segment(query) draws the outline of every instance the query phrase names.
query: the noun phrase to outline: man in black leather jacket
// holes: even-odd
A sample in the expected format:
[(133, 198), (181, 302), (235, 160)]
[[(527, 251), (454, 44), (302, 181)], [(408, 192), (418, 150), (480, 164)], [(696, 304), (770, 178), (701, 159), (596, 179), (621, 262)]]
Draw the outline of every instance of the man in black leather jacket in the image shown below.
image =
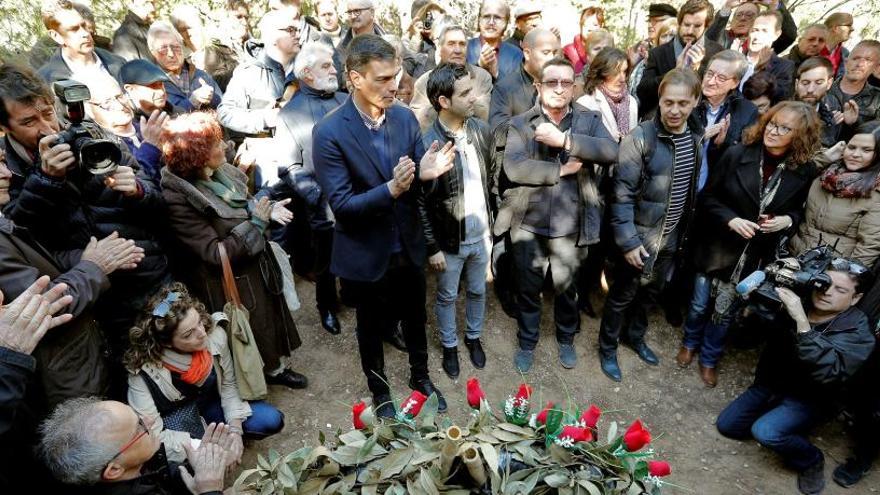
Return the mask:
[(444, 144), (452, 141), (455, 146), (455, 165), (450, 171), (439, 178), (434, 188), (426, 194), (423, 220), (429, 265), (438, 273), (438, 286), (435, 307), (443, 348), (443, 368), (453, 380), (459, 376), (455, 303), (462, 274), (466, 276), (466, 322), (465, 342), (472, 364), (478, 369), (485, 367), (485, 357), (480, 340), (484, 321), (486, 297), (486, 276), (489, 259), (488, 243), (492, 220), (487, 184), (492, 139), (487, 124), (473, 117), (474, 109), (478, 96), (466, 65), (442, 63), (433, 70), (427, 80), (427, 97), (438, 115), (423, 134), (423, 142), (427, 148), (435, 141)]

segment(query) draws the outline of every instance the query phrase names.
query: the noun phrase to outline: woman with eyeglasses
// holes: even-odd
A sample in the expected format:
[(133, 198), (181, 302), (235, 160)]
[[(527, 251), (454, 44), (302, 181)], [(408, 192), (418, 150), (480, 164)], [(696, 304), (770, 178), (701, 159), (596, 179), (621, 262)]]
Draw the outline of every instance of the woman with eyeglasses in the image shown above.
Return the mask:
[[(286, 206), (290, 199), (271, 203), (266, 197), (257, 200), (249, 195), (247, 188), (247, 176), (236, 167), (226, 162), (223, 132), (214, 114), (207, 112), (194, 112), (181, 115), (169, 121), (164, 128), (160, 142), (164, 161), (161, 181), (170, 229), (192, 262), (185, 282), (211, 311), (222, 311), (227, 300), (224, 289), (221, 247), (225, 250), (242, 304), (249, 313), (249, 323), (263, 363), (262, 367), (267, 383), (282, 385), (292, 388), (305, 388), (308, 382), (305, 376), (291, 370), (285, 361), (302, 342), (283, 293), (283, 274), (269, 242), (268, 231), (271, 225), (286, 225), (292, 218), (292, 212)], [(259, 367), (259, 363), (246, 362), (245, 366)]]
[(860, 126), (836, 160), (828, 166), (822, 174), (814, 180), (808, 194), (804, 218), (790, 244), (792, 254), (800, 253), (821, 243), (833, 245), (838, 253), (845, 257), (853, 259), (868, 267), (873, 266), (880, 255), (880, 122), (873, 121)]
[(700, 375), (703, 381), (710, 388), (717, 385), (717, 366), (723, 351), (728, 329), (736, 309), (733, 305), (736, 299), (734, 287), (744, 277), (775, 259), (776, 248), (782, 236), (797, 226), (803, 217), (803, 205), (817, 170), (811, 159), (819, 144), (819, 123), (817, 113), (806, 103), (786, 101), (778, 104), (766, 112), (757, 123), (744, 131), (742, 142), (727, 149), (716, 164), (711, 166), (700, 209), (703, 235), (694, 248), (692, 259), (698, 272), (687, 318), (684, 327), (684, 337), (677, 359), (679, 366), (688, 367), (698, 352)]
[(129, 331), (130, 346), (125, 355), (125, 363), (129, 373), (128, 404), (146, 420), (152, 433), (163, 441), (169, 459), (176, 462), (185, 458), (184, 444), (190, 443), (192, 438), (201, 439), (208, 423), (226, 423), (234, 435), (233, 455), (229, 462), (240, 462), (243, 450), (242, 437), (261, 439), (279, 432), (284, 427), (284, 414), (265, 401), (244, 401), (240, 397), (227, 336), (220, 324), (227, 319), (223, 312), (209, 315), (204, 304), (190, 295), (183, 284), (175, 283), (159, 292), (151, 299), (136, 326)]

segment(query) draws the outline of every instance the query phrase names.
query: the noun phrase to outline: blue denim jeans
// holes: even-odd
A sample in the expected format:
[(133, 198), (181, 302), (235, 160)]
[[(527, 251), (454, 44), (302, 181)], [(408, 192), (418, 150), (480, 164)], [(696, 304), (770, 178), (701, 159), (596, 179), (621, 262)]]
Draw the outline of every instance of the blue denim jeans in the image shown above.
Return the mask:
[(761, 444), (779, 454), (790, 467), (799, 471), (809, 468), (824, 458), (822, 452), (810, 442), (805, 436), (810, 429), (830, 416), (831, 410), (799, 399), (778, 394), (766, 387), (757, 384), (752, 386), (725, 408), (717, 418), (716, 426), (721, 435), (738, 440), (753, 438)]
[[(248, 401), (252, 411), (252, 415), (243, 422), (242, 427), (244, 434), (250, 438), (262, 439), (274, 434), (280, 432), (284, 425), (284, 414), (274, 406), (265, 401)], [(208, 423), (217, 423), (226, 422), (219, 397), (216, 401), (211, 403), (206, 407), (200, 411), (204, 420)]]
[(458, 346), (458, 339), (456, 327), (456, 301), (459, 289), (459, 284), (463, 273), (465, 278), (466, 308), (466, 338), (471, 339), (480, 338), (484, 321), (486, 298), (486, 272), (489, 260), (487, 244), (482, 242), (459, 245), (459, 254), (444, 253), (446, 264), (446, 270), (437, 274), (438, 282), (435, 309), (443, 347), (452, 348)]
[(715, 368), (723, 353), (729, 324), (729, 317), (720, 322), (713, 321), (714, 305), (714, 300), (711, 295), (713, 278), (699, 272), (695, 278), (694, 289), (687, 316), (683, 328), (683, 334), (682, 346), (699, 352), (699, 362), (703, 367)]

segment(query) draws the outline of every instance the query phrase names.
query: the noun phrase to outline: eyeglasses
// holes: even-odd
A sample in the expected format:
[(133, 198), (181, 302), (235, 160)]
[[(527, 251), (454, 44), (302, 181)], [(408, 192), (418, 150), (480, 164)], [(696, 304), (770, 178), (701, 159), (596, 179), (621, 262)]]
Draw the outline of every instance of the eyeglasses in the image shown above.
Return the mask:
[(126, 96), (122, 94), (117, 95), (98, 102), (89, 101), (89, 103), (98, 107), (106, 111), (114, 110), (120, 106), (125, 107), (127, 102), (126, 100)]
[(552, 80), (550, 81), (541, 81), (540, 84), (544, 86), (548, 87), (552, 89), (561, 88), (564, 90), (567, 90), (572, 88), (575, 82), (571, 80)]
[(370, 8), (366, 8), (350, 9), (346, 11), (346, 14), (350, 17), (358, 17), (364, 12), (373, 10), (371, 6)]
[(733, 77), (718, 73), (711, 70), (707, 70), (704, 76), (704, 78), (707, 82), (712, 80), (713, 76), (719, 83), (725, 83)]
[(733, 17), (737, 19), (751, 19), (756, 18), (757, 14), (756, 14), (752, 12), (736, 12)]
[(790, 133), (793, 130), (787, 126), (781, 125), (771, 121), (767, 123), (766, 127), (766, 131), (771, 131), (775, 132), (778, 136), (784, 136)]
[(505, 21), (505, 18), (499, 16), (493, 15), (484, 15), (480, 17), (480, 21), (486, 24), (499, 24)]
[(182, 47), (179, 45), (163, 45), (157, 49), (158, 54), (159, 53), (166, 53), (170, 50), (173, 54), (178, 54), (182, 53)]
[(142, 416), (138, 415), (138, 423), (133, 437), (126, 443), (120, 449), (107, 463), (108, 465), (120, 456), (145, 436), (150, 434), (150, 430), (144, 422)]
[(832, 268), (836, 271), (846, 272), (855, 275), (861, 275), (868, 272), (868, 268), (858, 263), (842, 258), (834, 258), (831, 263)]
[(283, 28), (279, 28), (279, 31), (283, 31), (287, 33), (288, 35), (293, 36), (299, 33), (300, 32), (300, 28), (296, 26), (290, 26)]

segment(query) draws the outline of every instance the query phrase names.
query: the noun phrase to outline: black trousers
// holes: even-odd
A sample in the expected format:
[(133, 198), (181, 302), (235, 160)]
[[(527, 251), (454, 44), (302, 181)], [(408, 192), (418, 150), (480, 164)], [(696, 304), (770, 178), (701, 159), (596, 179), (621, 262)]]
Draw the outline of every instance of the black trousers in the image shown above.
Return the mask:
[(674, 257), (678, 248), (680, 231), (680, 227), (663, 237), (663, 244), (658, 251), (653, 267), (652, 276), (648, 284), (642, 284), (642, 270), (637, 269), (621, 258), (616, 264), (615, 269), (614, 280), (605, 303), (599, 334), (599, 343), (600, 351), (604, 356), (615, 353), (622, 336), (633, 346), (642, 343), (648, 327), (647, 314), (649, 307), (657, 302), (660, 294), (674, 267)]
[(848, 384), (845, 400), (846, 407), (853, 415), (854, 421), (852, 435), (854, 442), (853, 453), (856, 458), (870, 462), (877, 458), (880, 448), (880, 392), (876, 387), (877, 381), (880, 377), (880, 349), (875, 347), (874, 351), (867, 361)]
[(365, 282), (342, 279), (343, 289), (350, 293), (355, 302), (359, 351), (363, 371), (366, 376), (369, 389), (374, 396), (390, 393), (384, 369), (384, 359), (383, 336), (394, 321), (400, 320), (408, 352), (411, 377), (416, 380), (428, 378), (428, 358), (425, 328), (427, 318), (425, 309), (426, 289), (424, 273), (422, 269), (410, 263), (400, 255), (394, 255), (384, 276), (376, 282)]
[(553, 238), (545, 237), (520, 229), (513, 229), (511, 235), (517, 292), (518, 318), (518, 337), (520, 348), (530, 350), (535, 348), (539, 339), (542, 307), (542, 290), (549, 273), (554, 291), (554, 316), (557, 341), (561, 344), (571, 344), (578, 329), (579, 317), (577, 307), (577, 291), (574, 281), (581, 262), (587, 256), (587, 247), (576, 248), (576, 235)]

